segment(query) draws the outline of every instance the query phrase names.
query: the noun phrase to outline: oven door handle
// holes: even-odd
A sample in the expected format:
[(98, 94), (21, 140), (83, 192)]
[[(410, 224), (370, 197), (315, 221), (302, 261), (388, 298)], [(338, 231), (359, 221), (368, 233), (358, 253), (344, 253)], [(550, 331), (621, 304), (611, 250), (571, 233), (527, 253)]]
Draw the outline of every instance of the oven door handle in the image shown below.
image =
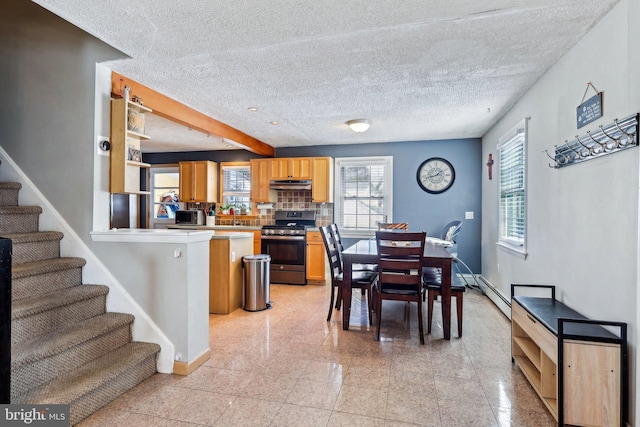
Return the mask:
[(305, 240), (305, 236), (290, 236), (272, 235), (266, 236), (268, 235), (262, 235), (261, 238), (263, 240), (288, 240), (303, 241)]

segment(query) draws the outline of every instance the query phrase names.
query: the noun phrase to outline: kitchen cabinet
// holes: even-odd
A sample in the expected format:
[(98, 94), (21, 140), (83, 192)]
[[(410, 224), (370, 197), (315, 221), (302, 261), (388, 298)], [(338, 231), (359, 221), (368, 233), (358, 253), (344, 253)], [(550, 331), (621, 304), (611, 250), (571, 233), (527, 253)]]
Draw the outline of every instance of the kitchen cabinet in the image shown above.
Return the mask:
[(274, 191), (270, 189), (271, 171), (272, 164), (271, 166), (272, 159), (250, 159), (251, 177), (251, 201), (255, 203), (260, 202), (271, 202), (275, 200)]
[(179, 186), (180, 190), (179, 195), (180, 202), (196, 202), (217, 203), (217, 184), (218, 170), (216, 162), (206, 161), (189, 161), (179, 163), (180, 181)]
[(329, 157), (316, 157), (312, 159), (312, 202), (317, 203), (333, 203), (333, 159)]
[(272, 168), (271, 179), (277, 180), (296, 179), (311, 179), (312, 162), (312, 158), (277, 158), (271, 159), (271, 164)]
[(325, 261), (326, 253), (323, 241), (320, 232), (316, 231), (308, 231), (306, 235), (306, 279), (312, 281), (325, 281)]
[(150, 138), (144, 134), (144, 114), (153, 110), (123, 98), (111, 100), (111, 131), (110, 140), (111, 144), (110, 157), (110, 192), (128, 194), (149, 194), (151, 193), (140, 189), (140, 169), (150, 168), (150, 164), (141, 162), (140, 141)]

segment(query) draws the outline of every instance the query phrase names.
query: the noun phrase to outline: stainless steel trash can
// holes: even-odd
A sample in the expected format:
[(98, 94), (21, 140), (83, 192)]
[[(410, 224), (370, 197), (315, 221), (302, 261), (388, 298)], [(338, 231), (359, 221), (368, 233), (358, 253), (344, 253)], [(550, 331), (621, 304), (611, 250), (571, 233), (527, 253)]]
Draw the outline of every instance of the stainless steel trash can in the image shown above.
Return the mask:
[(269, 295), (270, 277), (269, 273), (271, 257), (268, 255), (258, 254), (243, 257), (244, 279), (244, 285), (243, 308), (247, 311), (260, 311), (271, 307)]

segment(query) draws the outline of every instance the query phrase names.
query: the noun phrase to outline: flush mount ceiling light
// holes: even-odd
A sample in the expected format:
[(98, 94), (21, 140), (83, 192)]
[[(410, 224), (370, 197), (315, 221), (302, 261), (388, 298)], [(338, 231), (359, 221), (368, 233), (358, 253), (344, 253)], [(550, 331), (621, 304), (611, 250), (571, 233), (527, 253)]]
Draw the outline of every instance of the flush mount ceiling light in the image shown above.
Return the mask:
[(357, 119), (353, 120), (350, 120), (346, 122), (349, 127), (355, 132), (360, 133), (365, 132), (370, 126), (370, 121), (366, 119)]

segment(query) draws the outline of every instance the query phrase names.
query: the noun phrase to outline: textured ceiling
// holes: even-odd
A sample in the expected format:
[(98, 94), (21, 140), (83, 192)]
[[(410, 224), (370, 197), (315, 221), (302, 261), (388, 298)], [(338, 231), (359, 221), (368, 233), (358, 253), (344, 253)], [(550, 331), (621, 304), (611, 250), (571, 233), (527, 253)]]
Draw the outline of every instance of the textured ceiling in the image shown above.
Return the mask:
[[(114, 70), (275, 147), (481, 137), (531, 85), (612, 8), (618, 0), (431, 0), (405, 0), (394, 2), (374, 0), (265, 1), (129, 0), (39, 0), (35, 2), (132, 57), (107, 64)], [(373, 123), (368, 131), (359, 135), (349, 130), (345, 121), (365, 117)], [(170, 138), (163, 138), (169, 151), (204, 149), (175, 146)], [(196, 133), (182, 130), (184, 139)], [(214, 138), (198, 135), (206, 143)], [(163, 133), (153, 139), (162, 141)]]

